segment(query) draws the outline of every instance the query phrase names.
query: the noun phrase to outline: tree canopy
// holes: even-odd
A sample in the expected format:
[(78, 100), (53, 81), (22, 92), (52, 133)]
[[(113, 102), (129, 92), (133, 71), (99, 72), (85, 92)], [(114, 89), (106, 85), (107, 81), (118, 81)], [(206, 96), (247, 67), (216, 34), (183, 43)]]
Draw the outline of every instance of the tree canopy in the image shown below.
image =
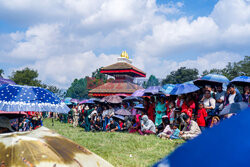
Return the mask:
[(150, 75), (150, 76), (148, 80), (145, 84), (144, 87), (146, 88), (150, 86), (156, 86), (160, 85), (159, 81), (154, 75)]
[(166, 77), (162, 82), (163, 86), (165, 84), (178, 84), (186, 82), (197, 79), (199, 74), (198, 70), (195, 68), (193, 69), (189, 69), (185, 67), (181, 67), (178, 70), (174, 71), (173, 71), (168, 75)]
[(14, 81), (17, 84), (22, 85), (37, 86), (42, 87), (46, 87), (46, 85), (42, 84), (41, 80), (39, 80), (37, 79), (39, 75), (37, 71), (29, 68), (27, 67), (21, 70), (14, 71), (10, 77), (10, 79)]
[(88, 96), (87, 81), (87, 77), (84, 78), (78, 79), (76, 79), (74, 80), (71, 85), (68, 89), (66, 93), (66, 97), (69, 97), (79, 99), (87, 98)]
[(244, 60), (240, 60), (242, 61), (231, 63), (230, 61), (228, 64), (225, 68), (221, 69), (212, 69), (209, 71), (205, 70), (203, 73), (203, 76), (211, 73), (220, 74), (225, 76), (230, 80), (238, 76), (242, 76), (242, 75), (246, 76), (250, 76), (250, 56), (245, 56)]

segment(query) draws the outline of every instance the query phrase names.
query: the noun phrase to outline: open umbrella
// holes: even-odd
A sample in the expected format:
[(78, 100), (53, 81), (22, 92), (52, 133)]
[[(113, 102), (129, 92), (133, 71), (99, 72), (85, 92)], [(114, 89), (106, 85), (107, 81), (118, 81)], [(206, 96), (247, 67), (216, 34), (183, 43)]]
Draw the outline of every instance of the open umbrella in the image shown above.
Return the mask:
[(160, 86), (152, 86), (148, 87), (148, 88), (144, 90), (144, 95), (150, 95), (158, 93), (162, 90), (162, 87)]
[(112, 96), (107, 96), (103, 98), (102, 98), (100, 102), (115, 103), (121, 103), (122, 102), (122, 98), (118, 96), (114, 95), (110, 95)]
[(123, 120), (124, 122), (124, 116), (120, 115), (113, 115), (113, 118), (117, 118)]
[(129, 96), (125, 98), (124, 97), (123, 101), (141, 101), (142, 99), (142, 98), (135, 96)]
[(130, 116), (131, 114), (132, 113), (125, 109), (120, 109), (116, 111), (115, 114), (125, 116)]
[(97, 98), (92, 98), (88, 99), (91, 100), (95, 102), (100, 102), (101, 99)]
[(240, 76), (235, 78), (230, 82), (236, 85), (243, 86), (248, 86), (246, 85), (250, 86), (250, 77), (246, 76)]
[(194, 92), (200, 89), (200, 88), (196, 86), (193, 84), (178, 84), (180, 85), (176, 85), (174, 89), (170, 92), (170, 95), (178, 95), (185, 94), (189, 93)]
[(223, 83), (226, 84), (230, 83), (229, 82), (229, 81), (225, 76), (217, 74), (209, 74), (207, 75), (206, 75), (202, 77), (201, 78), (194, 81), (194, 84), (200, 86), (210, 85), (213, 86), (218, 86), (220, 85), (221, 87)]
[(212, 167), (210, 166), (223, 167), (250, 166), (249, 156), (250, 150), (250, 146), (249, 142), (250, 138), (250, 133), (248, 133), (250, 126), (249, 122), (250, 118), (250, 109), (248, 108), (237, 115), (225, 120), (218, 125), (210, 129), (205, 130), (202, 134), (192, 140), (185, 143), (168, 156), (163, 159), (159, 162), (154, 165), (154, 167)]
[(73, 99), (71, 97), (67, 97), (64, 99), (64, 103), (67, 105), (72, 105), (71, 99)]
[(144, 93), (145, 89), (138, 89), (140, 90), (136, 90), (131, 96), (138, 97), (140, 97), (144, 95)]
[(170, 94), (170, 93), (174, 88), (176, 85), (172, 84), (166, 84), (162, 86), (162, 92), (165, 94)]
[(79, 102), (79, 100), (77, 99), (72, 99), (69, 101), (75, 104), (78, 104)]
[(124, 98), (128, 96), (129, 95), (125, 94), (119, 93), (121, 94), (116, 94), (116, 95), (121, 97)]
[(144, 109), (144, 108), (143, 104), (139, 104), (134, 107), (136, 109)]
[(7, 84), (10, 84), (14, 85), (17, 84), (13, 81), (9, 79), (0, 78), (0, 86)]
[(12, 85), (5, 85), (1, 87), (0, 88), (0, 110), (3, 111), (9, 111), (7, 112), (16, 111), (35, 111), (40, 112), (45, 111), (63, 113), (68, 113), (69, 109), (65, 103), (60, 100), (56, 95), (48, 90), (43, 88), (30, 86)]
[(98, 166), (108, 167), (113, 166), (103, 159), (82, 146), (81, 146), (66, 138), (44, 127), (41, 127), (36, 130), (27, 132), (19, 132), (0, 134), (0, 145), (1, 155), (0, 153), (1, 166), (5, 166), (14, 167), (19, 166), (54, 167), (58, 166), (63, 167), (69, 167), (67, 166), (76, 167), (82, 167), (87, 166), (100, 167)]
[(219, 115), (224, 115), (232, 113), (236, 113), (245, 109), (249, 107), (249, 104), (245, 102), (236, 102), (238, 103), (233, 103), (228, 105), (221, 111)]

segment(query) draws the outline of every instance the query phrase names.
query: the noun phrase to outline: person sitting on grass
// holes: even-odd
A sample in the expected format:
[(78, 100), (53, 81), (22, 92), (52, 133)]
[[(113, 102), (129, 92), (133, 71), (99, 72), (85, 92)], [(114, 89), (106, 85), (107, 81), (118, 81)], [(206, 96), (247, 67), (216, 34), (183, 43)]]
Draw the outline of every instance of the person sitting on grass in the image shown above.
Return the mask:
[(180, 130), (178, 128), (178, 124), (174, 123), (173, 125), (172, 123), (172, 128), (173, 132), (171, 136), (170, 135), (169, 139), (180, 139), (179, 134), (180, 134)]
[(154, 134), (156, 133), (156, 128), (152, 120), (149, 119), (147, 115), (143, 115), (142, 117), (141, 126), (141, 130), (139, 130), (139, 134), (141, 135)]
[(203, 131), (204, 131), (206, 126), (206, 122), (207, 114), (206, 109), (205, 109), (203, 104), (201, 101), (199, 104), (199, 110), (197, 112), (197, 122), (202, 132)]
[(122, 131), (128, 131), (132, 125), (130, 121), (128, 116), (125, 116), (124, 121), (124, 123), (122, 127), (121, 128)]
[(139, 131), (140, 129), (140, 121), (136, 121), (136, 118), (133, 118), (131, 123), (132, 125), (129, 130), (129, 133), (135, 133)]
[(108, 126), (107, 131), (110, 132), (115, 132), (119, 130), (119, 126), (118, 123), (113, 120), (113, 118), (110, 118), (110, 124)]
[(97, 117), (96, 120), (93, 125), (93, 130), (96, 131), (102, 131), (102, 122), (101, 122), (99, 117)]
[(170, 125), (167, 125), (164, 130), (164, 131), (158, 134), (157, 136), (161, 138), (167, 138), (171, 136), (173, 134), (173, 130), (172, 130)]
[(169, 119), (167, 115), (163, 115), (165, 116), (162, 116), (162, 122), (157, 128), (156, 126), (156, 131), (158, 134), (162, 132), (163, 132), (163, 130), (167, 127), (165, 126), (169, 125)]
[(201, 131), (197, 123), (193, 120), (192, 121), (188, 115), (184, 115), (186, 116), (183, 116), (184, 121), (186, 122), (186, 126), (184, 128), (180, 133), (180, 137), (185, 140), (193, 139), (194, 138), (200, 134), (201, 134)]

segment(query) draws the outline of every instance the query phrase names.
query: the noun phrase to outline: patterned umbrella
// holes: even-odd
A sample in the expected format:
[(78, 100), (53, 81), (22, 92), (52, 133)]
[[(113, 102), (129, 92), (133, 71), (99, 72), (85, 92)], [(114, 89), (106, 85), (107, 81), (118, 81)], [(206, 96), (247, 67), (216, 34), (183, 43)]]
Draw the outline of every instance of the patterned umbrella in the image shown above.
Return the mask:
[(131, 114), (132, 113), (125, 109), (120, 109), (116, 111), (115, 114), (125, 116), (130, 116)]
[(60, 102), (62, 101), (53, 93), (48, 90), (43, 88), (30, 86), (12, 85), (5, 85), (1, 87), (0, 88), (0, 110), (5, 111), (34, 111), (39, 112), (46, 111), (62, 113), (67, 113), (70, 109), (66, 106), (64, 102)]
[(194, 81), (194, 84), (200, 86), (209, 85), (216, 86), (224, 84), (222, 83), (228, 84), (229, 82), (229, 81), (225, 76), (217, 74), (210, 74), (206, 75), (202, 77), (201, 78)]
[(200, 88), (196, 86), (193, 84), (180, 84), (176, 86), (175, 87), (170, 93), (170, 95), (176, 95), (185, 94), (189, 93), (194, 92), (200, 89)]
[(248, 86), (246, 85), (250, 86), (250, 77), (246, 76), (240, 76), (235, 78), (230, 82), (236, 85), (243, 86)]
[(129, 96), (125, 98), (124, 97), (123, 101), (141, 101), (142, 99), (142, 98), (135, 96)]
[(139, 97), (143, 96), (145, 89), (138, 89), (140, 90), (137, 90), (130, 96)]
[(103, 98), (102, 98), (100, 102), (115, 103), (121, 103), (122, 102), (122, 98), (118, 96), (114, 95), (110, 95), (112, 96), (107, 96)]
[(27, 132), (19, 132), (0, 134), (0, 148), (1, 152), (0, 157), (1, 163), (0, 161), (1, 166), (18, 167), (16, 166), (43, 167), (84, 167), (88, 166), (99, 167), (112, 167), (112, 165), (97, 155), (91, 152), (87, 149), (60, 135), (44, 127), (41, 127), (36, 130)]
[(13, 81), (9, 79), (0, 78), (0, 86), (7, 84), (10, 84), (14, 85), (17, 84)]

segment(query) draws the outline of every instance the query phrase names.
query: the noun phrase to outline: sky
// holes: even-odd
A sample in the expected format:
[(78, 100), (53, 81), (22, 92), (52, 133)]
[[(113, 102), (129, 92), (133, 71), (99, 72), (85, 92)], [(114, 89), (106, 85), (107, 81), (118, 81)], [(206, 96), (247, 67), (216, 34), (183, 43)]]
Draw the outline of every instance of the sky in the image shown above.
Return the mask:
[(164, 78), (172, 71), (184, 66), (188, 68), (197, 68), (200, 72), (214, 68), (224, 68), (228, 62), (234, 62), (242, 60), (245, 55), (250, 55), (250, 0), (52, 0), (10, 0), (6, 1), (0, 0), (0, 66), (5, 72), (5, 77), (10, 76), (13, 71), (29, 67), (39, 72), (39, 77), (44, 83), (55, 85), (61, 88), (67, 88), (75, 78), (80, 78), (91, 74), (97, 68), (115, 63), (123, 50), (127, 51), (135, 66), (145, 71), (148, 77), (152, 74), (159, 78)]

